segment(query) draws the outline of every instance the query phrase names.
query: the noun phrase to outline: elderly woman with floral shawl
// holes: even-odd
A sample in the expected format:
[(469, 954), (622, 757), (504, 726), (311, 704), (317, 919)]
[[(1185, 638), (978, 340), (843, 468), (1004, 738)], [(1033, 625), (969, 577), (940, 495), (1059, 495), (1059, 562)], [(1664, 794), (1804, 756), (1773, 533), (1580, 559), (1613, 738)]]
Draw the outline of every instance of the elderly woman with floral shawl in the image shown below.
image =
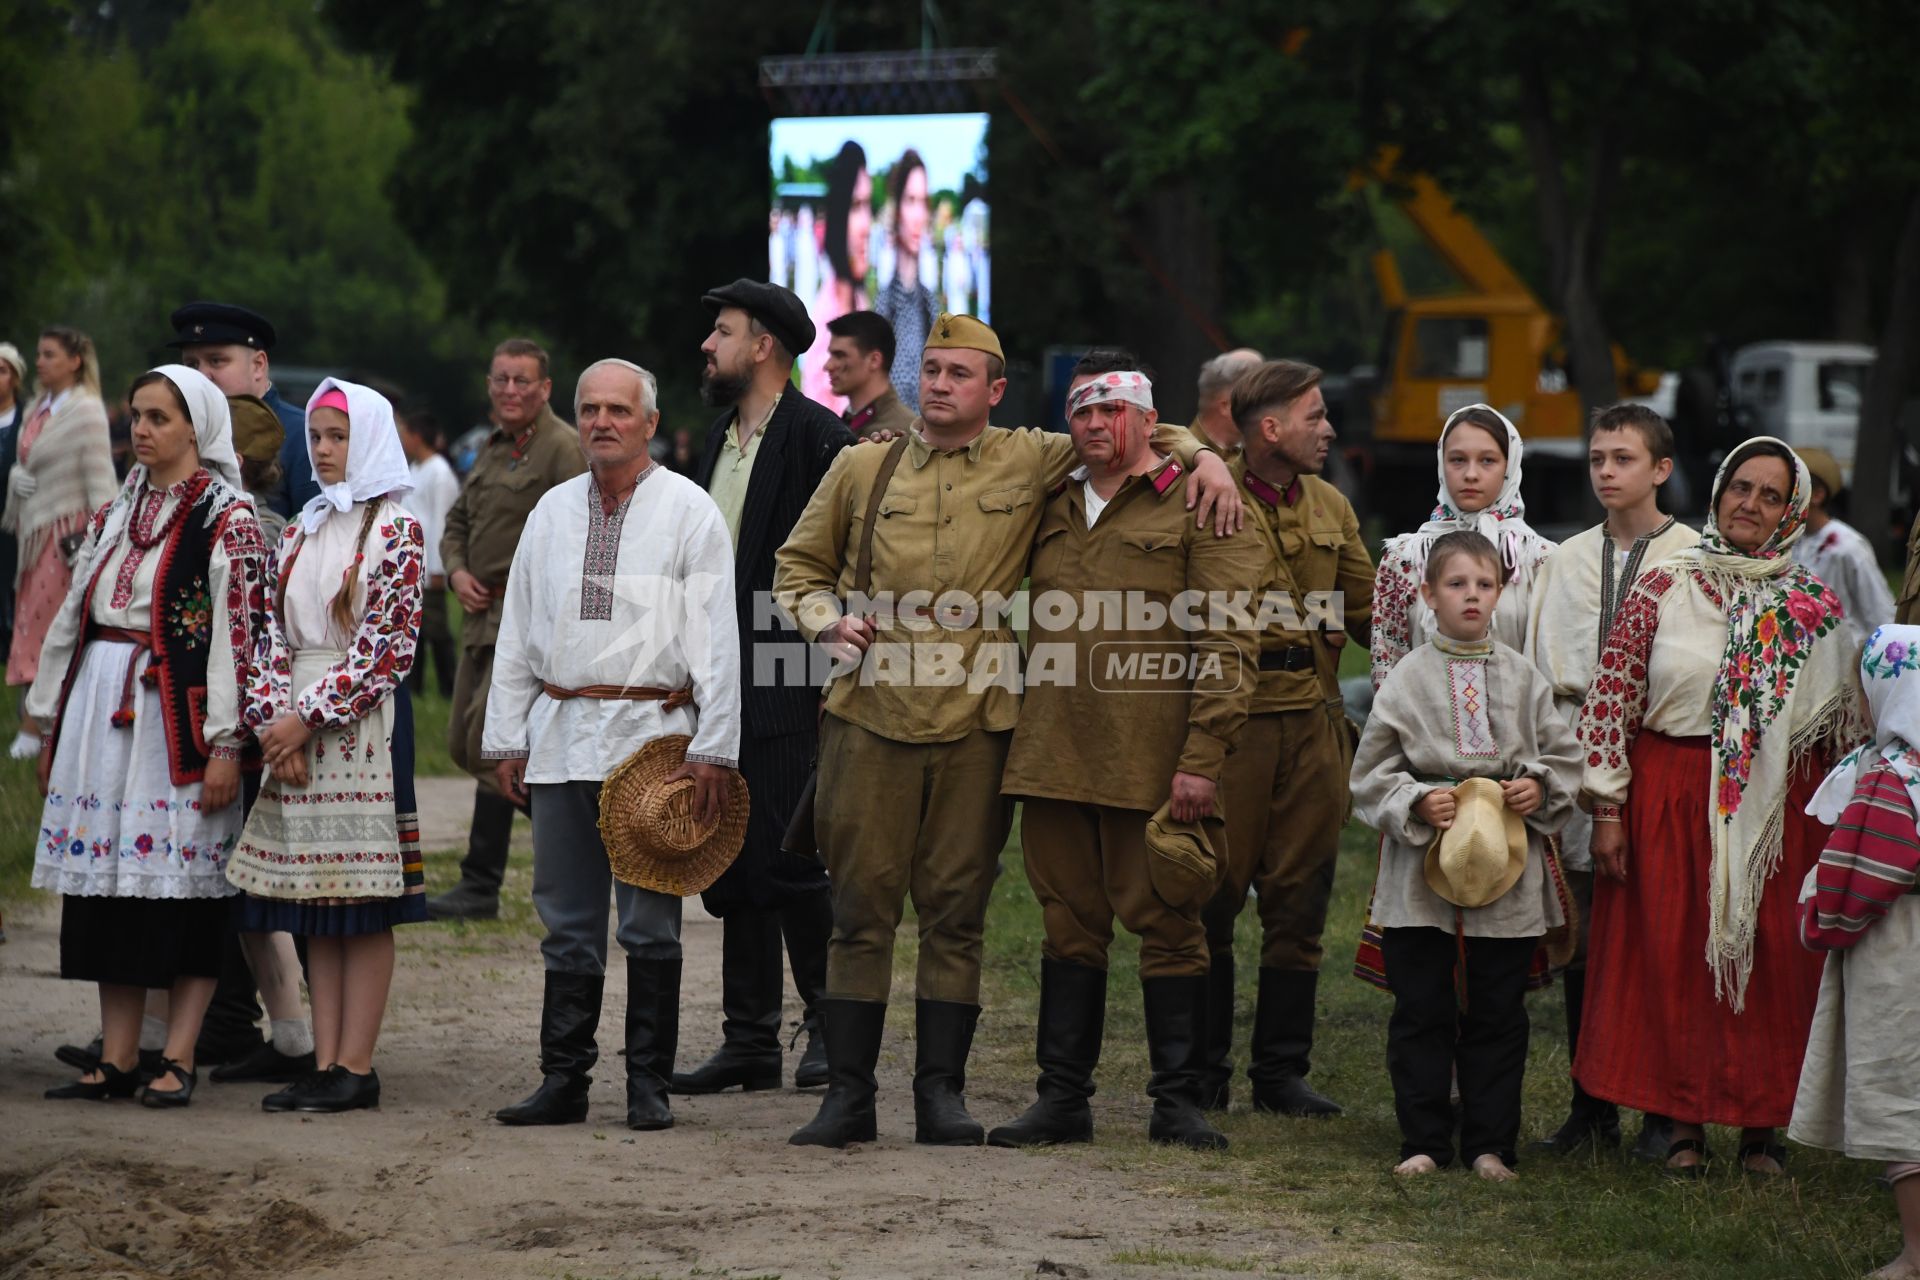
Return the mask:
[(1783, 443), (1763, 436), (1736, 447), (1715, 478), (1710, 516), (1699, 545), (1640, 577), (1615, 616), (1581, 714), (1579, 736), (1587, 755), (1582, 801), (1594, 814), (1595, 887), (1585, 1030), (1573, 1072), (1593, 1096), (1676, 1119), (1668, 1167), (1697, 1176), (1706, 1162), (1704, 1123), (1741, 1127), (1740, 1160), (1750, 1172), (1779, 1173), (1785, 1154), (1771, 1136), (1790, 1116), (1819, 980), (1819, 962), (1797, 943), (1794, 891), (1823, 848), (1828, 828), (1802, 812), (1836, 746), (1856, 734), (1860, 721), (1837, 597), (1788, 554), (1804, 530), (1811, 483), (1807, 469)]
[(1885, 1180), (1892, 1185), (1902, 1227), (1904, 1251), (1873, 1276), (1881, 1280), (1913, 1280), (1920, 1275), (1920, 1105), (1916, 1105), (1915, 1045), (1920, 1037), (1920, 879), (1920, 660), (1920, 626), (1881, 626), (1868, 641), (1859, 669), (1874, 725), (1871, 737), (1836, 766), (1814, 796), (1810, 810), (1820, 821), (1834, 824), (1833, 835), (1801, 889), (1801, 937), (1809, 948), (1828, 953), (1789, 1135), (1796, 1141), (1886, 1163)]

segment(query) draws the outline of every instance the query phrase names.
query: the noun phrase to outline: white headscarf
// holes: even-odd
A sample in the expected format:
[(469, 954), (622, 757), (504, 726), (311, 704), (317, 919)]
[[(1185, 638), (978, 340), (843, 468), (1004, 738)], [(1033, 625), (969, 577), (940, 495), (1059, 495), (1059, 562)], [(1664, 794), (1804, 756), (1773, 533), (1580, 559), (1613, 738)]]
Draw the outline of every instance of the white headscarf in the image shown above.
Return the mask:
[[(233, 443), (230, 408), (224, 393), (204, 375), (184, 365), (170, 364), (149, 371), (164, 376), (177, 390), (193, 423), (200, 464), (226, 492), (216, 493), (207, 513), (208, 524), (220, 518), (233, 502), (246, 496)], [(96, 546), (112, 546), (131, 519), (132, 510), (148, 480), (148, 467), (135, 462), (108, 509)]]
[(1872, 737), (1843, 758), (1825, 778), (1804, 811), (1825, 825), (1835, 825), (1851, 800), (1861, 776), (1885, 762), (1901, 779), (1920, 812), (1920, 751), (1913, 745), (1920, 742), (1920, 626), (1887, 624), (1876, 629), (1861, 655), (1860, 674), (1872, 720)]
[[(1423, 578), (1427, 556), (1434, 540), (1446, 533), (1462, 530), (1482, 533), (1499, 551), (1509, 584), (1530, 580), (1535, 560), (1541, 558), (1531, 545), (1545, 541), (1525, 521), (1525, 505), (1521, 493), (1523, 440), (1509, 419), (1487, 404), (1475, 404), (1456, 411), (1446, 419), (1436, 447), (1439, 487), (1435, 509), (1418, 530), (1398, 541), (1413, 564), (1416, 578)], [(1447, 486), (1446, 447), (1449, 432), (1469, 411), (1478, 409), (1492, 416), (1504, 427), (1506, 435), (1506, 468), (1502, 486), (1494, 501), (1476, 512), (1460, 512)]]
[[(310, 416), (324, 394), (336, 387), (348, 398), (349, 447), (344, 481), (322, 486), (319, 494), (308, 501), (298, 518), (306, 535), (313, 535), (335, 511), (348, 512), (355, 502), (370, 501), (384, 496), (399, 497), (413, 489), (410, 470), (396, 427), (392, 405), (385, 397), (368, 387), (330, 377), (323, 380), (308, 401), (307, 412)], [(308, 452), (312, 464), (312, 442), (309, 434)]]

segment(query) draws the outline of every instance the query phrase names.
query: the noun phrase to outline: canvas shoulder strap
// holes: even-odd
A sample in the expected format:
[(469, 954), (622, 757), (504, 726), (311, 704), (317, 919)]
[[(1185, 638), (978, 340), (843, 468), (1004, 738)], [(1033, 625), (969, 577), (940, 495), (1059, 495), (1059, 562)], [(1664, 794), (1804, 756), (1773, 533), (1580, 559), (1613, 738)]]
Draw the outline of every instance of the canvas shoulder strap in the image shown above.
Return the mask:
[(875, 476), (869, 497), (857, 555), (854, 588), (855, 593), (864, 596), (870, 593), (871, 586), (873, 541), (880, 508), (889, 484), (908, 446), (909, 437), (903, 434), (893, 441)]

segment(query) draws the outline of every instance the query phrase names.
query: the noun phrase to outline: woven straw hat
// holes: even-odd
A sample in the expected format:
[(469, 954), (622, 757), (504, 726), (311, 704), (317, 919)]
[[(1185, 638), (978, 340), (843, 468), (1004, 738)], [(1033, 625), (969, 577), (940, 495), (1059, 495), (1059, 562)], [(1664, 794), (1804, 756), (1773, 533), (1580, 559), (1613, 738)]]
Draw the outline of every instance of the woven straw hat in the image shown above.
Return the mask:
[(1425, 857), (1425, 877), (1430, 888), (1448, 903), (1465, 908), (1483, 907), (1501, 897), (1519, 880), (1525, 868), (1528, 845), (1523, 819), (1506, 806), (1498, 781), (1486, 778), (1469, 778), (1453, 789), (1457, 809), (1453, 825), (1434, 840)]
[(602, 784), (598, 825), (613, 874), (624, 883), (683, 898), (706, 890), (732, 864), (743, 844), (749, 810), (748, 786), (737, 770), (729, 772), (729, 794), (718, 821), (704, 826), (697, 821), (692, 810), (694, 784), (686, 778), (669, 783), (664, 780), (682, 765), (691, 739), (685, 735), (668, 735), (649, 742), (615, 768)]

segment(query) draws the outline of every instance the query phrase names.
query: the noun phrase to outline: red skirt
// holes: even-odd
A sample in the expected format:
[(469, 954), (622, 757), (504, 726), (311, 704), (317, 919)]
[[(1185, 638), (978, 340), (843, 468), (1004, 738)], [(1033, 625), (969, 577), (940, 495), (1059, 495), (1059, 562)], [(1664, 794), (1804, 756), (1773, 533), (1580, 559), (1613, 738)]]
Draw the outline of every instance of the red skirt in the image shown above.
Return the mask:
[(1805, 874), (1816, 863), (1830, 830), (1803, 812), (1823, 773), (1808, 759), (1792, 775), (1784, 809), (1783, 855), (1759, 902), (1752, 971), (1742, 1014), (1717, 998), (1706, 952), (1708, 921), (1710, 746), (1707, 738), (1673, 738), (1643, 730), (1630, 750), (1633, 782), (1626, 811), (1628, 859), (1625, 883), (1596, 874), (1588, 960), (1586, 1003), (1574, 1076), (1593, 1096), (1681, 1121), (1753, 1128), (1784, 1127), (1790, 1119), (1825, 959), (1797, 941), (1796, 898)]

